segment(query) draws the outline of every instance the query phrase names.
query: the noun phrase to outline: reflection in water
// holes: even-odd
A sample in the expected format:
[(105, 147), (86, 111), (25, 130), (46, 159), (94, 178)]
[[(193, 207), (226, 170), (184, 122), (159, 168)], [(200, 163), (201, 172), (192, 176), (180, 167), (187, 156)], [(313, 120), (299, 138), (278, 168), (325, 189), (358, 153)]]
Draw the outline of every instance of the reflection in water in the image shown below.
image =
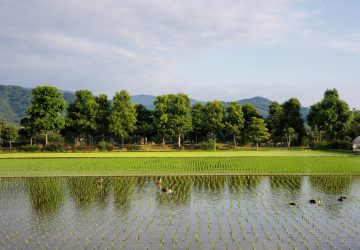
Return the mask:
[[(356, 249), (360, 248), (357, 238), (360, 231), (358, 220), (360, 216), (360, 178), (347, 176), (313, 176), (309, 177), (293, 176), (161, 176), (156, 177), (105, 177), (101, 180), (93, 177), (59, 178), (0, 179), (0, 243), (4, 249), (24, 248), (37, 249), (44, 247), (52, 249), (107, 248), (126, 249), (197, 249), (278, 248), (349, 248)], [(319, 206), (310, 204), (309, 199), (321, 197), (323, 201)], [(174, 190), (170, 195), (161, 191), (162, 187)], [(338, 197), (343, 195), (349, 198), (339, 202)], [(296, 202), (299, 206), (290, 206), (288, 202)], [(155, 181), (161, 178), (163, 183), (156, 185)]]
[(231, 190), (234, 192), (238, 191), (242, 189), (245, 189), (250, 192), (254, 192), (259, 184), (260, 182), (260, 176), (232, 176), (228, 177), (229, 186), (230, 190)]
[(69, 191), (71, 196), (74, 200), (76, 205), (82, 208), (90, 208), (96, 201), (100, 205), (104, 207), (106, 204), (106, 200), (109, 195), (109, 187), (110, 189), (109, 181), (105, 179), (105, 180), (98, 184), (98, 178), (90, 177), (84, 177), (82, 178), (69, 178), (67, 181)]
[(64, 179), (48, 178), (32, 178), (27, 180), (28, 190), (31, 203), (33, 210), (38, 214), (50, 215), (56, 213), (64, 203)]
[(270, 184), (273, 189), (284, 189), (291, 190), (294, 192), (299, 192), (301, 188), (302, 178), (301, 176), (271, 176), (270, 179)]
[(131, 194), (137, 182), (137, 178), (133, 177), (126, 177), (122, 178), (113, 178), (111, 182), (113, 186), (114, 202), (114, 207), (118, 209), (123, 212), (127, 212), (129, 208)]
[(327, 194), (332, 194), (341, 195), (348, 192), (354, 180), (354, 176), (336, 176), (338, 177), (330, 176), (310, 176), (310, 181), (313, 186), (317, 188), (323, 192)]

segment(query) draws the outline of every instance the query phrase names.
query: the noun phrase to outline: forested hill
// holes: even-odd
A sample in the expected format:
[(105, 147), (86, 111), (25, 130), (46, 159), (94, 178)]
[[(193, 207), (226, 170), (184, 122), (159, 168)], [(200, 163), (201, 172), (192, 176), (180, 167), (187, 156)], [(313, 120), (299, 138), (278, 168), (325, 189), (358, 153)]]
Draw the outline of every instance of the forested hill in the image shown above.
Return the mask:
[[(19, 124), (21, 119), (24, 117), (27, 108), (31, 100), (31, 89), (18, 86), (14, 86), (0, 85), (0, 119), (8, 123), (12, 123)], [(256, 97), (252, 98), (239, 100), (240, 104), (251, 103), (255, 105), (255, 106), (263, 117), (266, 117), (268, 113), (268, 105), (270, 104), (271, 100), (261, 97)], [(156, 97), (151, 95), (135, 95), (131, 97), (133, 102), (137, 104), (142, 104), (149, 109), (153, 109), (154, 107), (153, 103)], [(75, 97), (73, 92), (67, 91), (61, 91), (66, 102), (69, 103), (73, 101)], [(308, 108), (303, 107), (301, 111), (304, 118), (308, 112)], [(190, 99), (192, 104), (198, 103), (199, 102), (204, 103), (206, 102)], [(223, 102), (225, 106), (229, 102), (224, 102)]]
[[(0, 120), (7, 122), (5, 123), (10, 123), (19, 124), (21, 119), (25, 116), (26, 110), (31, 101), (31, 88), (25, 88), (18, 86), (14, 86), (0, 85)], [(75, 97), (73, 92), (66, 91), (61, 91), (66, 102), (69, 103), (73, 101)]]

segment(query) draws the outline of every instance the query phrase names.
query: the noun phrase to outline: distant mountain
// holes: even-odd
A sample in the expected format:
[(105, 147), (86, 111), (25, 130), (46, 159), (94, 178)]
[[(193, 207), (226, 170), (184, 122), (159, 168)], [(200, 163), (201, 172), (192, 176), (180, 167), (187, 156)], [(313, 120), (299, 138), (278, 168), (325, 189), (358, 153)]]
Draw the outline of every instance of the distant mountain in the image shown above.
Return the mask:
[[(0, 85), (0, 120), (10, 123), (19, 124), (21, 119), (25, 116), (26, 110), (31, 101), (31, 89), (18, 86), (14, 86)], [(263, 117), (267, 117), (268, 113), (268, 107), (271, 102), (269, 99), (257, 96), (252, 98), (238, 100), (239, 104), (251, 103), (258, 109), (260, 113)], [(135, 95), (131, 96), (132, 101), (136, 104), (140, 104), (144, 105), (147, 109), (154, 109), (153, 103), (156, 97), (156, 96), (141, 94), (143, 95)], [(69, 91), (60, 91), (68, 104), (72, 102), (75, 98), (74, 93)], [(309, 108), (305, 107), (301, 107), (301, 112), (304, 118), (309, 113)], [(192, 105), (199, 102), (205, 104), (206, 102), (193, 99), (190, 99)], [(225, 106), (230, 102), (223, 102)]]
[[(4, 121), (7, 123), (19, 124), (21, 120), (25, 115), (27, 108), (31, 101), (31, 88), (25, 88), (18, 86), (14, 86), (0, 85), (0, 120)], [(64, 98), (67, 103), (71, 103), (75, 98), (74, 93), (69, 91), (60, 91), (63, 95)]]
[(272, 101), (266, 98), (261, 97), (257, 96), (252, 98), (239, 100), (240, 104), (243, 105), (247, 103), (251, 103), (252, 104), (257, 108), (260, 113), (261, 116), (263, 117), (267, 117), (268, 115), (268, 109), (269, 105)]
[(26, 109), (30, 102), (31, 98), (31, 89), (21, 87), (17, 86), (10, 86), (0, 85), (0, 119), (8, 123), (19, 123), (21, 119), (25, 115)]

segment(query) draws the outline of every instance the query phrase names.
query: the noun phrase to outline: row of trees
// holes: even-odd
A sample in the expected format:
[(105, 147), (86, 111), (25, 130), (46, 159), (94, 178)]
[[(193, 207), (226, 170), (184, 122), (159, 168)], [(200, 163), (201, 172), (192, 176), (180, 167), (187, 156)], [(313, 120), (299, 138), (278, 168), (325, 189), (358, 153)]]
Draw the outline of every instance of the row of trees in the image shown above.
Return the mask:
[[(225, 142), (231, 141), (233, 145), (242, 144), (254, 144), (258, 147), (260, 142), (272, 142), (275, 146), (280, 143), (290, 146), (303, 144), (305, 136), (315, 142), (340, 140), (349, 136), (354, 137), (360, 134), (360, 116), (359, 111), (351, 111), (346, 103), (340, 99), (337, 91), (333, 89), (325, 91), (323, 100), (311, 106), (308, 118), (309, 128), (302, 118), (300, 113), (301, 103), (294, 97), (281, 104), (273, 101), (269, 106), (269, 114), (266, 119), (262, 118), (254, 105), (250, 104), (241, 105), (237, 102), (232, 102), (226, 105), (219, 101), (210, 101), (205, 104), (199, 103), (192, 106), (189, 97), (184, 94), (172, 94), (157, 96), (154, 102), (155, 110), (148, 110), (142, 105), (134, 105), (131, 101), (129, 94), (124, 90), (116, 93), (111, 101), (104, 93), (96, 97), (88, 90), (80, 90), (75, 93), (75, 100), (67, 106), (59, 91), (53, 86), (42, 86), (32, 89), (32, 101), (27, 111), (27, 117), (22, 120), (21, 137), (28, 137), (31, 145), (34, 138), (44, 135), (45, 146), (49, 145), (48, 136), (49, 131), (57, 131), (70, 143), (77, 144), (81, 142), (92, 145), (101, 141), (118, 142), (123, 146), (125, 140), (129, 143), (139, 143), (147, 144), (148, 139), (163, 143), (176, 141), (180, 148), (185, 138), (194, 144), (211, 138)], [(11, 144), (19, 136), (16, 126), (1, 124), (0, 129), (2, 138)]]

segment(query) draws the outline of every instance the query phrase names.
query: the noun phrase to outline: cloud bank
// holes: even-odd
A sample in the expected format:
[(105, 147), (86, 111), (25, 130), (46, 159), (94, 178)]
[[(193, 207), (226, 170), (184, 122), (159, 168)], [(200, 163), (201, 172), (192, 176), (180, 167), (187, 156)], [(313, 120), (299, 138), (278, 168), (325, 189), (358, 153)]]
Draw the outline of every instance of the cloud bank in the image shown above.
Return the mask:
[[(30, 86), (46, 83), (54, 84), (60, 88), (73, 90), (83, 88), (92, 89), (95, 93), (104, 92), (111, 94), (120, 89), (126, 89), (135, 94), (143, 93), (156, 94), (183, 91), (195, 97), (210, 99), (216, 97), (216, 92), (225, 84), (232, 99), (241, 93), (228, 82), (220, 82), (216, 85), (197, 82), (184, 74), (184, 64), (201, 54), (211, 53), (219, 49), (251, 45), (266, 46), (292, 46), (300, 42), (306, 46), (319, 46), (359, 52), (358, 37), (355, 33), (338, 40), (326, 39), (313, 31), (313, 25), (309, 25), (315, 16), (321, 15), (322, 1), (298, 0), (228, 0), (218, 1), (200, 0), (196, 1), (188, 0), (175, 1), (159, 0), (137, 0), (127, 1), (105, 0), (74, 0), (70, 1), (44, 0), (23, 1), (19, 0), (0, 0), (0, 53), (3, 59), (0, 63), (0, 72), (3, 83), (26, 84)], [(254, 90), (262, 87), (254, 84)], [(210, 76), (215, 72), (205, 71)], [(242, 93), (241, 98), (248, 93)]]

